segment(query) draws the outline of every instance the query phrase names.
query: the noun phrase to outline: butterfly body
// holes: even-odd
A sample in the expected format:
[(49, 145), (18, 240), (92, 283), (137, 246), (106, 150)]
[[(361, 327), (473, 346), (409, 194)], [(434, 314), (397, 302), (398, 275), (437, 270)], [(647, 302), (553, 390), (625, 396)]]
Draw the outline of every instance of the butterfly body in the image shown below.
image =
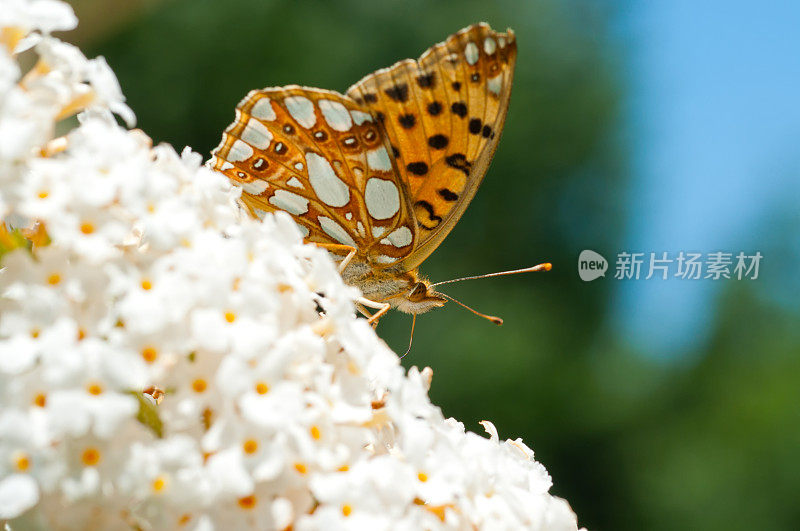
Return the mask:
[(415, 315), (443, 305), (446, 300), (416, 270), (450, 232), (474, 196), (496, 148), (505, 119), (516, 60), (516, 44), (513, 32), (499, 33), (482, 23), (463, 29), (430, 49), (417, 60), (405, 60), (367, 76), (344, 93), (293, 85), (251, 91), (236, 107), (236, 121), (228, 127), (208, 164), (242, 188), (242, 203), (255, 218), (282, 209), (294, 218), (307, 241), (325, 247), (339, 261), (344, 281), (360, 288), (366, 299)]
[(419, 314), (444, 305), (446, 299), (436, 292), (427, 280), (419, 276), (417, 270), (405, 271), (396, 268), (380, 269), (372, 266), (355, 258), (342, 272), (342, 276), (345, 282), (359, 288), (366, 299), (378, 302), (388, 303), (391, 307), (408, 314)]

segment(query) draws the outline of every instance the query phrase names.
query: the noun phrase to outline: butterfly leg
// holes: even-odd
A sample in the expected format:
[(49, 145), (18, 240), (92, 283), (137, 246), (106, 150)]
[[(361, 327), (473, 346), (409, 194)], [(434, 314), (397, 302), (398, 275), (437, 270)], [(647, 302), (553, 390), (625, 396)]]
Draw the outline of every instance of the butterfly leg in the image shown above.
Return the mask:
[(370, 300), (360, 296), (356, 301), (358, 304), (370, 308), (377, 309), (378, 311), (367, 319), (367, 322), (374, 327), (376, 327), (379, 319), (392, 307), (389, 303), (383, 303)]
[(362, 304), (358, 303), (356, 303), (356, 308), (359, 313), (368, 319), (372, 317), (372, 315)]
[(334, 254), (339, 254), (339, 252), (346, 252), (348, 253), (343, 260), (339, 263), (338, 268), (340, 275), (355, 256), (357, 252), (356, 248), (348, 245), (338, 244), (316, 243), (316, 245)]

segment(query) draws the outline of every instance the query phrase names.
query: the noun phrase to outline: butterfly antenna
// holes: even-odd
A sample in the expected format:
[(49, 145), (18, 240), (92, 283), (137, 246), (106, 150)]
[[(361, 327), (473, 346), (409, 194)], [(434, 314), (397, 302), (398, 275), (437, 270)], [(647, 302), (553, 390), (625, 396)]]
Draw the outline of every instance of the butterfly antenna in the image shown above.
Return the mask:
[(436, 292), (436, 293), (457, 304), (468, 310), (478, 316), (488, 320), (493, 323), (499, 326), (503, 324), (503, 319), (499, 317), (488, 315), (477, 311), (463, 303), (452, 297), (446, 294), (440, 292)]
[(411, 349), (412, 344), (415, 325), (417, 314), (413, 314), (412, 325), (411, 330), (408, 347), (406, 351), (400, 358), (401, 359), (408, 355)]
[(530, 267), (521, 269), (485, 274), (466, 277), (444, 281), (431, 284), (432, 287), (468, 280), (480, 279), (493, 277), (504, 276), (523, 273), (542, 271), (549, 271), (553, 268), (551, 263), (543, 263)]

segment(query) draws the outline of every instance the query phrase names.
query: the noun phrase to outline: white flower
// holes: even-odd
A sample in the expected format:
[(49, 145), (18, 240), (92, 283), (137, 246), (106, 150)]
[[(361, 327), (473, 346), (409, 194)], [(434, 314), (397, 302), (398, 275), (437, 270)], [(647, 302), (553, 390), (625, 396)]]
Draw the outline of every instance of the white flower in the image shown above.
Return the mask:
[(0, 479), (0, 519), (12, 519), (17, 517), (35, 505), (39, 500), (39, 491), (37, 483), (29, 476), (22, 474), (14, 474)]

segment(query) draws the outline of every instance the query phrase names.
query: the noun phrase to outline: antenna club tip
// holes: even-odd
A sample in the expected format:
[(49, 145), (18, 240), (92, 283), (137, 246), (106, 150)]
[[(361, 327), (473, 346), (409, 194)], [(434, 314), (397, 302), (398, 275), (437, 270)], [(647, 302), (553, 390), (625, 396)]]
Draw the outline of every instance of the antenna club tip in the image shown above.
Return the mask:
[(496, 317), (489, 317), (488, 319), (494, 324), (498, 325), (499, 326), (503, 325), (504, 322), (502, 318)]
[(550, 271), (552, 268), (552, 264), (550, 263), (543, 263), (541, 266), (544, 271)]

